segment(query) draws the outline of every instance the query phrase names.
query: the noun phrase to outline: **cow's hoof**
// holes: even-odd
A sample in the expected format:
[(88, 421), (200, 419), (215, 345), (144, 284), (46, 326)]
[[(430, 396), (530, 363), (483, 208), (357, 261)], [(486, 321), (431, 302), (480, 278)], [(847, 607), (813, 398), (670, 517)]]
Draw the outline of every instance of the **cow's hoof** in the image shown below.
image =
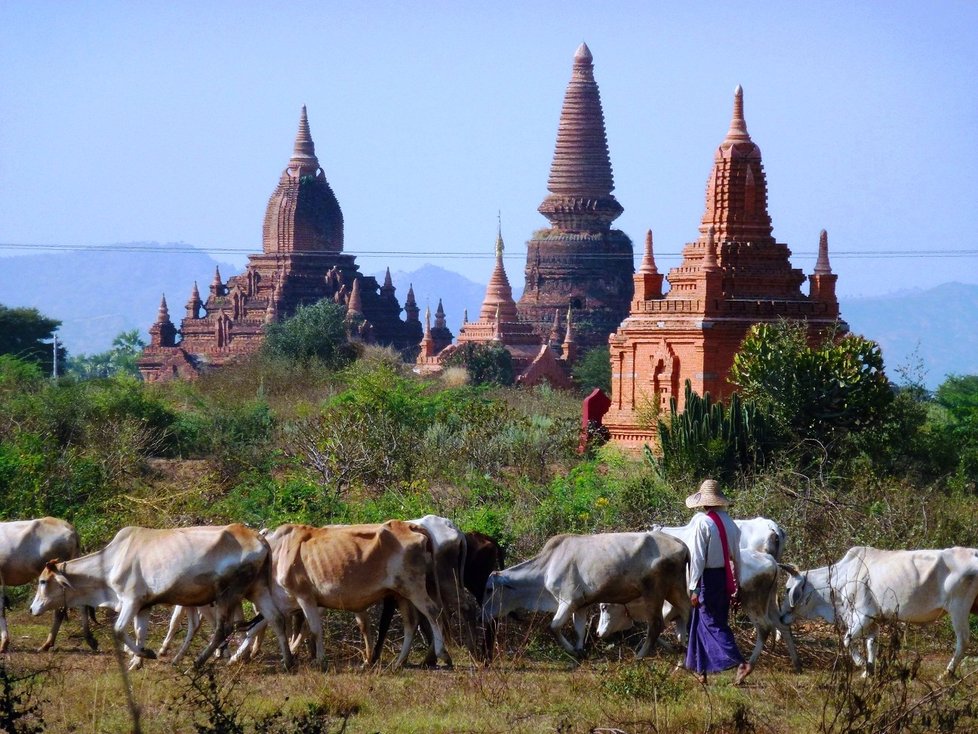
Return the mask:
[(145, 648), (141, 648), (139, 655), (139, 657), (153, 660), (157, 659), (157, 654), (151, 649)]
[(0, 654), (5, 654), (7, 651), (9, 647), (9, 641), (4, 641), (0, 646)]
[(98, 641), (93, 637), (87, 637), (86, 642), (92, 651), (97, 652), (99, 648)]
[[(46, 642), (38, 648), (38, 652), (45, 652), (51, 650), (53, 646), (53, 643)], [(0, 648), (0, 653), (6, 652), (6, 647)]]

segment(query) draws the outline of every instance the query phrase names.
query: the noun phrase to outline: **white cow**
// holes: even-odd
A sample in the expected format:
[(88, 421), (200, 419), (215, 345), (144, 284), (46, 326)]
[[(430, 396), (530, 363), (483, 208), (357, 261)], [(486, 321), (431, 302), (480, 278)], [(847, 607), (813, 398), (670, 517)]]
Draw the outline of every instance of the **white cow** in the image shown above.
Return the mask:
[[(216, 627), (218, 611), (214, 605), (207, 605), (199, 607), (188, 607), (176, 605), (173, 610), (166, 635), (157, 653), (161, 657), (166, 654), (175, 637), (182, 619), (187, 618), (187, 629), (184, 641), (171, 661), (174, 665), (179, 663), (189, 648), (200, 627), (202, 619), (206, 619), (212, 627)], [(240, 603), (232, 610), (229, 622), (234, 625), (244, 621), (244, 615)]]
[[(0, 654), (5, 653), (9, 645), (9, 633), (6, 618), (6, 602), (2, 587), (23, 585), (34, 582), (47, 562), (55, 559), (66, 560), (74, 558), (79, 554), (79, 538), (73, 526), (65, 521), (50, 517), (38, 519), (0, 523)], [(46, 651), (54, 645), (60, 626), (65, 617), (66, 610), (63, 605), (56, 609), (52, 626), (47, 638), (39, 650)], [(90, 631), (87, 610), (82, 609), (81, 614), (84, 635), (87, 643), (94, 651), (99, 646)]]
[(964, 654), (970, 636), (969, 612), (978, 612), (978, 550), (961, 547), (938, 550), (891, 551), (859, 546), (850, 549), (840, 561), (832, 565), (802, 572), (787, 566), (790, 576), (782, 606), (782, 621), (789, 625), (797, 619), (820, 618), (845, 628), (844, 643), (858, 666), (864, 662), (857, 648), (859, 641), (866, 640), (866, 673), (871, 671), (876, 659), (876, 640), (879, 622), (884, 620), (926, 623), (935, 621), (946, 613), (950, 616), (956, 639), (955, 650), (945, 672), (952, 677)]
[[(663, 628), (662, 609), (665, 600), (681, 610), (688, 610), (690, 600), (684, 588), (690, 553), (684, 544), (665, 534), (652, 531), (587, 535), (559, 535), (549, 539), (537, 556), (503, 571), (492, 572), (487, 582), (483, 616), (488, 619), (497, 619), (517, 610), (555, 613), (550, 626), (561, 646), (574, 656), (582, 653), (587, 616), (583, 612), (590, 605), (603, 602), (625, 603), (641, 597), (645, 602), (648, 634), (636, 657), (644, 657)], [(563, 636), (562, 627), (572, 619), (577, 638), (574, 646)]]
[(758, 517), (751, 519), (740, 519), (734, 520), (741, 533), (740, 547), (750, 549), (769, 554), (777, 561), (781, 561), (787, 537), (785, 530), (776, 522), (770, 519), (762, 517)]
[[(123, 528), (103, 550), (59, 564), (49, 562), (41, 573), (31, 611), (35, 615), (66, 605), (104, 606), (118, 611), (113, 631), (134, 654), (132, 668), (138, 667), (139, 658), (155, 658), (156, 654), (145, 646), (151, 607), (157, 604), (177, 604), (185, 606), (214, 605), (218, 613), (215, 631), (209, 645), (195, 660), (201, 666), (225, 638), (230, 611), (245, 598), (251, 600), (272, 625), (278, 636), (284, 664), (288, 669), (292, 661), (282, 620), (269, 591), (270, 557), (268, 544), (257, 532), (239, 524), (220, 527), (199, 527), (162, 530), (134, 527)], [(128, 629), (130, 622), (135, 624), (136, 638), (129, 636)]]
[[(759, 657), (767, 638), (772, 630), (780, 631), (785, 640), (788, 653), (795, 670), (800, 672), (800, 663), (789, 627), (781, 622), (776, 597), (779, 566), (769, 554), (749, 549), (741, 549), (741, 584), (738, 595), (743, 610), (754, 625), (756, 633), (756, 643), (748, 661), (753, 665)], [(633, 627), (635, 619), (643, 619), (648, 616), (643, 601), (637, 600), (626, 605), (616, 604), (601, 604), (597, 633), (600, 638)], [(688, 618), (683, 619), (679, 612), (666, 603), (662, 611), (666, 625), (675, 620), (679, 626), (681, 642), (686, 645), (688, 635)]]

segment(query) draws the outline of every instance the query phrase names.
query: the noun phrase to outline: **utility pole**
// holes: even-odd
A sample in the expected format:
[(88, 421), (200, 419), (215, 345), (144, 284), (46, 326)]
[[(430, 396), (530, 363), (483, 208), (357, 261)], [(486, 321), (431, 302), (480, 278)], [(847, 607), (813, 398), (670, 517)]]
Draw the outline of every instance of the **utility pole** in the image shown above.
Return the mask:
[(53, 371), (52, 376), (54, 380), (57, 380), (58, 374), (58, 338), (56, 332), (53, 335)]

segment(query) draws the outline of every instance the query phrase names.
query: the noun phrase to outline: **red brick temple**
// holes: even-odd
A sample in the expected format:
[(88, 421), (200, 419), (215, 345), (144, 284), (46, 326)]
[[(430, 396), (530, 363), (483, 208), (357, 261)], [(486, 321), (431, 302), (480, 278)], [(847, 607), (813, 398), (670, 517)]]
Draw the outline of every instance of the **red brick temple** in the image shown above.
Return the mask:
[(405, 305), (406, 321), (400, 320), (401, 311), (389, 273), (381, 287), (374, 277), (362, 275), (353, 255), (343, 253), (344, 227), (342, 211), (316, 156), (306, 112), (303, 106), (293, 154), (269, 200), (264, 220), (262, 253), (250, 255), (245, 272), (223, 281), (217, 270), (204, 301), (195, 282), (179, 330), (171, 321), (164, 297), (156, 322), (150, 329), (151, 342), (138, 361), (139, 370), (146, 382), (194, 376), (206, 369), (221, 366), (234, 359), (257, 351), (264, 337), (264, 325), (289, 317), (297, 307), (327, 298), (347, 307), (349, 329), (354, 336), (407, 351), (416, 347), (423, 335), (412, 291)]
[(735, 92), (733, 115), (729, 131), (718, 148), (706, 190), (706, 208), (699, 227), (699, 237), (684, 247), (682, 264), (668, 273), (669, 291), (663, 294), (663, 277), (656, 268), (651, 231), (647, 235), (643, 262), (634, 276), (634, 295), (628, 316), (609, 340), (612, 365), (612, 406), (603, 420), (612, 440), (632, 450), (656, 441), (655, 414), (668, 409), (670, 398), (676, 397), (678, 408), (683, 410), (683, 385), (688, 378), (697, 394), (708, 392), (715, 398), (724, 398), (734, 390), (727, 378), (736, 353), (751, 324), (787, 318), (806, 322), (812, 338), (830, 328), (844, 328), (835, 292), (836, 278), (829, 265), (827, 235), (821, 232), (818, 259), (806, 295), (800, 290), (806, 275), (791, 266), (789, 247), (774, 240), (767, 204), (767, 185), (759, 147), (750, 139), (743, 113), (743, 92), (739, 86)]
[(577, 344), (582, 351), (607, 344), (608, 337), (628, 314), (632, 292), (633, 248), (629, 237), (610, 225), (624, 210), (613, 195), (614, 183), (599, 91), (594, 78), (592, 56), (585, 43), (575, 53), (571, 79), (566, 90), (559, 122), (556, 145), (548, 182), (548, 195), (538, 209), (550, 221), (550, 227), (537, 231), (529, 241), (525, 273), (525, 289), (517, 307), (520, 319), (531, 325), (542, 338), (549, 338), (555, 311), (565, 312), (569, 306), (575, 311)]
[[(501, 344), (511, 353), (517, 384), (532, 385), (545, 381), (556, 387), (570, 387), (570, 366), (576, 355), (575, 339), (569, 320), (564, 341), (560, 347), (541, 337), (530, 324), (520, 320), (503, 262), (504, 245), (500, 227), (495, 244), (495, 263), (477, 321), (469, 322), (466, 314), (455, 344), (440, 349), (436, 335), (439, 322), (436, 315), (436, 330), (430, 327), (430, 314), (426, 314), (426, 328), (417, 362), (417, 371), (423, 374), (438, 373), (443, 367), (443, 361), (464, 344)], [(559, 328), (559, 315), (554, 328)], [(443, 311), (440, 323), (444, 326)]]

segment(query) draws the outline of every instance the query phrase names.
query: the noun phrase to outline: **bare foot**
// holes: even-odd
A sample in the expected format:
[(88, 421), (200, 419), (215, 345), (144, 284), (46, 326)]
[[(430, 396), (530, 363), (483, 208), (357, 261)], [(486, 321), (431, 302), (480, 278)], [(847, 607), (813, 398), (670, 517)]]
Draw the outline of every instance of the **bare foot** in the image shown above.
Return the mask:
[(706, 674), (699, 674), (695, 676), (696, 679), (700, 684), (705, 686), (707, 683), (707, 678)]
[(753, 667), (751, 663), (743, 663), (738, 666), (734, 681), (734, 685), (742, 685), (746, 678), (751, 674)]

